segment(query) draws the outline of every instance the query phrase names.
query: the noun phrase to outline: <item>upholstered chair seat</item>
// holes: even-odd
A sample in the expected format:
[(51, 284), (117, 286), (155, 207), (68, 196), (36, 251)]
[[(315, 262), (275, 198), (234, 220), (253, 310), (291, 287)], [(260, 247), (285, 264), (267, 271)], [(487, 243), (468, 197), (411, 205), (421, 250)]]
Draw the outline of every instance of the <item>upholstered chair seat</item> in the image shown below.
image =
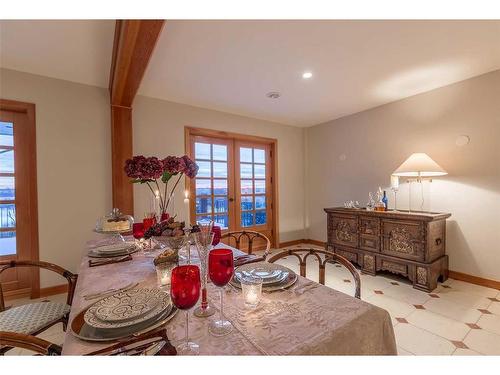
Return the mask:
[(64, 303), (44, 302), (40, 302), (38, 303), (33, 303), (11, 308), (0, 313), (0, 331), (12, 332), (26, 334), (32, 334), (41, 330), (45, 327), (50, 326), (57, 321), (61, 321), (70, 310), (70, 306)]

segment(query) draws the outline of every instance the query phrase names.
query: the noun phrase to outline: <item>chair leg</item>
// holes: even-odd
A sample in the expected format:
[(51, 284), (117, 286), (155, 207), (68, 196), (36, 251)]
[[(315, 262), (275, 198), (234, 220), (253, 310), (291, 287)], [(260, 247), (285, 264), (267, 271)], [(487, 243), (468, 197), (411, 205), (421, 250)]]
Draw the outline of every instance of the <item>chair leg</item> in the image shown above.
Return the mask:
[(70, 316), (66, 315), (62, 318), (63, 331), (66, 332), (68, 323), (69, 317)]
[(301, 262), (300, 265), (300, 274), (302, 277), (306, 277), (306, 262)]
[(325, 264), (321, 265), (320, 263), (319, 268), (319, 283), (323, 285), (325, 285)]
[(13, 347), (5, 346), (1, 347), (0, 348), (0, 356), (4, 356), (6, 352), (7, 352), (12, 349), (13, 349)]

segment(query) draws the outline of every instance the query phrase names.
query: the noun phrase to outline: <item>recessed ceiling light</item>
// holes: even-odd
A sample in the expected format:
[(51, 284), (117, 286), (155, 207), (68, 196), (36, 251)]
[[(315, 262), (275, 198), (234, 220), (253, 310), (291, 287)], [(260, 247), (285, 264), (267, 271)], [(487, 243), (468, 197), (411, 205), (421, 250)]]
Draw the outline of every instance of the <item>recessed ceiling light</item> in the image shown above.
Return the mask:
[(278, 92), (268, 92), (266, 95), (266, 97), (273, 99), (277, 99), (282, 95)]
[(312, 73), (310, 72), (304, 72), (302, 75), (303, 78), (306, 79), (310, 79), (312, 77)]

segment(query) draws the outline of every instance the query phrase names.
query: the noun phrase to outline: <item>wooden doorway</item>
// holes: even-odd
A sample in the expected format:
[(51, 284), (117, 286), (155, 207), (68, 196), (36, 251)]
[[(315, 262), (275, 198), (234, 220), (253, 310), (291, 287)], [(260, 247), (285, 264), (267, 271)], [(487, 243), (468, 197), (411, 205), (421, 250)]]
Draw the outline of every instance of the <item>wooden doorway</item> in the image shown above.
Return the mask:
[[(35, 104), (4, 100), (0, 100), (0, 261), (11, 260), (38, 260), (38, 224), (37, 201), (36, 144), (35, 121)], [(5, 296), (31, 296), (31, 298), (39, 298), (39, 271), (35, 268), (14, 268), (3, 272), (0, 280)]]
[(277, 164), (276, 160), (277, 140), (273, 139), (205, 129), (186, 127), (185, 131), (186, 151), (187, 155), (197, 162), (200, 168), (196, 179), (192, 181), (186, 180), (190, 201), (190, 219), (192, 224), (204, 219), (211, 219), (225, 231), (231, 231), (250, 230), (262, 233), (270, 239), (272, 246), (276, 246), (279, 242), (278, 233), (278, 213)]

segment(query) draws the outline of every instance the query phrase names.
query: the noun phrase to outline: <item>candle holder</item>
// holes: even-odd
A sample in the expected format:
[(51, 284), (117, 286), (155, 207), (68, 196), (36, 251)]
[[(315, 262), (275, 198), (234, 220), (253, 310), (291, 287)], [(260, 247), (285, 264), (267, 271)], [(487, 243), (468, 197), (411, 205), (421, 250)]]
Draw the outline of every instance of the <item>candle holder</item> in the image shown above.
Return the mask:
[(255, 276), (243, 276), (240, 281), (241, 283), (242, 293), (244, 301), (245, 306), (249, 308), (256, 308), (261, 300), (262, 292), (262, 285), (263, 281), (262, 278)]
[(171, 279), (171, 273), (172, 269), (176, 267), (176, 265), (172, 263), (161, 263), (157, 265), (156, 266), (157, 280), (157, 284), (160, 289), (164, 289), (168, 290), (170, 289)]
[(178, 258), (177, 254), (173, 253), (167, 254), (162, 254), (156, 258), (154, 260), (157, 276), (157, 284), (160, 289), (170, 290), (171, 279), (171, 275), (172, 269), (178, 265)]

